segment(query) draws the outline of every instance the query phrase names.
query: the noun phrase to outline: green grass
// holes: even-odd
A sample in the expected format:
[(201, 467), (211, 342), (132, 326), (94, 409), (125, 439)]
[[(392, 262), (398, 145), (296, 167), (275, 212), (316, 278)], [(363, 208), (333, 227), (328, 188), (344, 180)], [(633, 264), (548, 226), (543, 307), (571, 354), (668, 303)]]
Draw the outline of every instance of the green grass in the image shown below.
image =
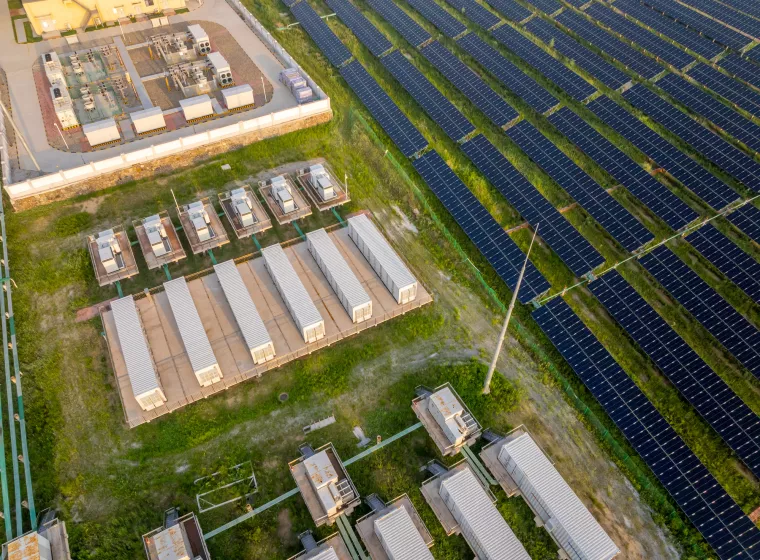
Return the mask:
[(8, 0), (8, 6), (10, 10), (22, 9), (23, 8), (23, 4), (21, 0)]

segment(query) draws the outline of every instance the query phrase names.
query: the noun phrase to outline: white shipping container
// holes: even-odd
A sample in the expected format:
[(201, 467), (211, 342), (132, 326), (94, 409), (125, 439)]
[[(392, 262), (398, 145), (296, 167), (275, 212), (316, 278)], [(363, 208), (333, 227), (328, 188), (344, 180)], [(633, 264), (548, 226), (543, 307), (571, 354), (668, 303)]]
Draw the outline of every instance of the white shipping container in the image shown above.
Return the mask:
[(254, 96), (252, 87), (246, 84), (221, 90), (224, 99), (225, 105), (228, 110), (237, 109), (241, 107), (252, 106), (254, 103)]
[(162, 390), (148, 346), (138, 313), (132, 295), (111, 302), (111, 308), (119, 342), (133, 393), (138, 403), (142, 409), (148, 411), (164, 404), (167, 400)]
[(433, 560), (433, 557), (408, 512), (404, 507), (400, 507), (375, 520), (374, 525), (375, 533), (380, 541), (389, 560)]
[(281, 246), (277, 244), (263, 249), (262, 253), (267, 268), (277, 288), (306, 343), (315, 342), (325, 336), (325, 328), (324, 321), (298, 276), (293, 268)]
[(180, 100), (180, 104), (185, 118), (188, 121), (209, 116), (213, 114), (213, 109), (210, 97), (206, 94), (198, 96)]
[(200, 385), (205, 387), (221, 380), (223, 376), (196, 307), (186, 283), (184, 276), (164, 283), (164, 287), (187, 354), (192, 367)]
[(504, 444), (499, 454), (499, 460), (519, 487), (522, 494), (543, 521), (544, 525), (572, 560), (609, 560), (619, 554), (620, 550), (602, 528), (527, 432)]
[(99, 121), (83, 125), (82, 129), (89, 143), (92, 147), (121, 139), (120, 133), (117, 125), (113, 117)]
[(213, 266), (216, 274), (242, 333), (255, 364), (263, 363), (274, 358), (275, 354), (273, 343), (233, 259)]
[(133, 126), (137, 134), (141, 134), (155, 130), (161, 129), (166, 127), (166, 125), (163, 113), (160, 107), (152, 107), (131, 113), (130, 116)]
[(313, 556), (308, 557), (308, 560), (340, 560), (337, 554), (332, 546), (321, 552)]
[(479, 560), (530, 560), (530, 557), (523, 546), (514, 534), (468, 466), (442, 480), (439, 492), (440, 496), (459, 524), (464, 537)]
[(388, 289), (399, 304), (403, 304), (415, 299), (417, 291), (417, 282), (415, 278), (381, 233), (366, 215), (363, 214), (349, 218), (349, 235)]
[(307, 244), (310, 252), (314, 258), (344, 307), (354, 323), (360, 323), (372, 317), (372, 301), (328, 234), (323, 228), (307, 234)]
[(461, 445), (469, 432), (469, 428), (464, 416), (465, 412), (463, 407), (452, 390), (448, 387), (444, 387), (431, 395), (428, 400), (428, 409), (452, 445)]

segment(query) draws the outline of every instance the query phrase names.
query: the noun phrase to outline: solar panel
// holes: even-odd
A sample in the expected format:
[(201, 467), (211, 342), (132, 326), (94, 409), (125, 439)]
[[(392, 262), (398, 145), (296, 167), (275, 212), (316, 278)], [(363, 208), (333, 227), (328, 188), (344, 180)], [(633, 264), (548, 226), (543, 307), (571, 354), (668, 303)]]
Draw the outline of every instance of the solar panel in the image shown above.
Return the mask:
[(658, 32), (681, 44), (685, 47), (708, 59), (712, 59), (726, 48), (675, 22), (658, 12), (642, 4), (637, 0), (616, 0), (613, 7), (615, 10), (619, 10), (625, 13)]
[(654, 34), (647, 31), (605, 5), (593, 3), (585, 12), (611, 29), (632, 41), (652, 54), (656, 56), (678, 68), (682, 68), (693, 62), (694, 58), (676, 46)]
[(504, 85), (536, 110), (542, 113), (559, 103), (555, 97), (492, 47), (476, 35), (471, 33), (464, 36), (457, 40), (458, 44)]
[(392, 48), (392, 44), (388, 40), (375, 26), (371, 24), (363, 14), (348, 0), (326, 0), (327, 5), (334, 11), (345, 25), (350, 29), (363, 45), (367, 47), (375, 56), (379, 56)]
[(408, 157), (425, 148), (429, 144), (415, 127), (358, 61), (354, 61), (340, 69), (340, 74), (403, 154)]
[(303, 1), (292, 6), (291, 11), (303, 28), (316, 44), (322, 52), (334, 66), (339, 67), (349, 60), (352, 56), (345, 46), (327, 25), (307, 2)]
[(721, 559), (752, 558), (760, 540), (760, 532), (668, 423), (649, 400), (563, 300), (556, 299), (533, 312), (533, 317), (584, 384), (594, 396), (680, 508)]
[(722, 0), (722, 3), (747, 14), (760, 18), (760, 5), (754, 0)]
[(383, 65), (423, 109), (428, 116), (439, 125), (450, 138), (457, 141), (475, 130), (474, 126), (400, 51), (396, 50), (380, 59)]
[(545, 43), (552, 46), (566, 57), (574, 61), (578, 65), (610, 88), (615, 89), (630, 81), (629, 77), (624, 73), (599, 56), (577, 42), (568, 35), (550, 23), (539, 18), (535, 18), (526, 24), (525, 29), (534, 34)]
[(737, 78), (760, 89), (760, 65), (753, 63), (746, 59), (733, 54), (730, 54), (719, 61), (719, 65)]
[(540, 225), (539, 231), (541, 236), (576, 276), (581, 276), (602, 264), (605, 260), (596, 250), (541, 194), (537, 189), (522, 176), (500, 152), (484, 136), (480, 135), (460, 145), (470, 160), (489, 181), (523, 217), (532, 226)]
[(485, 0), (491, 7), (505, 17), (516, 22), (520, 22), (531, 16), (534, 13), (529, 10), (518, 3), (514, 0)]
[(287, 7), (291, 7), (299, 1), (301, 0), (283, 0), (283, 3), (285, 3)]
[(760, 118), (760, 93), (757, 92), (739, 82), (711, 67), (703, 64), (699, 64), (688, 71), (688, 75), (692, 78), (741, 108), (753, 114)]
[(705, 13), (719, 22), (755, 37), (760, 37), (760, 21), (732, 9), (727, 9), (725, 3), (721, 3), (714, 0), (688, 0), (685, 4), (694, 9)]
[[(413, 162), (415, 168), (436, 196), (500, 277), (511, 289), (515, 288), (520, 270), (525, 260), (525, 256), (504, 230), (464, 184), (446, 164), (437, 152), (431, 150)], [(550, 289), (549, 284), (531, 262), (528, 263), (518, 298), (523, 304)]]
[(478, 25), (485, 29), (489, 29), (501, 22), (500, 18), (478, 3), (474, 0), (445, 0), (449, 5)]
[(685, 237), (692, 246), (752, 299), (760, 304), (760, 263), (742, 250), (732, 241), (711, 224), (707, 224)]
[(613, 270), (588, 285), (590, 289), (620, 325), (638, 344), (700, 415), (721, 437), (756, 476), (760, 471), (760, 419), (730, 388), (684, 341), (668, 324), (625, 280), (618, 271)]
[(581, 101), (585, 99), (595, 92), (596, 88), (582, 77), (571, 70), (560, 61), (552, 57), (536, 44), (509, 25), (504, 25), (492, 31), (492, 36), (499, 42), (542, 73), (559, 87), (576, 100)]
[(666, 187), (652, 176), (621, 150), (572, 111), (566, 107), (548, 117), (550, 122), (585, 152), (590, 157), (625, 187), (656, 215), (668, 224), (672, 229), (678, 230), (697, 218), (698, 214), (689, 207)]
[(662, 72), (664, 68), (654, 60), (646, 56), (593, 23), (577, 12), (565, 11), (554, 19), (568, 28), (606, 54), (612, 57), (645, 78), (651, 78)]
[(416, 48), (420, 45), (431, 39), (431, 36), (416, 22), (405, 12), (391, 0), (367, 0), (367, 3), (377, 12), (408, 42)]
[(730, 29), (724, 26), (712, 19), (696, 12), (683, 5), (678, 3), (673, 0), (646, 0), (646, 3), (655, 9), (665, 14), (683, 25), (686, 25), (702, 33), (706, 36), (726, 46), (739, 50), (748, 44), (751, 40), (737, 32)]
[(657, 85), (662, 88), (694, 112), (711, 121), (731, 135), (756, 151), (760, 151), (760, 126), (754, 123), (731, 109), (690, 83), (678, 76), (671, 74), (658, 81)]
[(653, 234), (646, 229), (618, 202), (602, 187), (588, 175), (528, 121), (522, 121), (506, 132), (529, 156), (535, 162), (577, 202), (627, 251), (633, 251), (655, 238)]
[(739, 313), (675, 254), (670, 249), (663, 245), (641, 258), (640, 262), (666, 289), (682, 305), (748, 370), (756, 377), (760, 377), (760, 331)]
[(463, 33), (467, 30), (466, 26), (459, 21), (432, 0), (407, 0), (423, 17), (429, 21), (445, 35), (453, 38)]
[(556, 0), (525, 0), (526, 3), (531, 5), (547, 14), (552, 14), (562, 8), (562, 5)]
[(453, 85), (492, 121), (496, 125), (501, 127), (518, 117), (519, 113), (502, 98), (472, 70), (455, 55), (436, 40), (421, 49), (423, 56), (450, 81)]
[(737, 210), (727, 215), (727, 220), (757, 243), (760, 244), (760, 208), (747, 204)]
[(657, 121), (720, 167), (738, 179), (750, 189), (755, 191), (760, 183), (760, 164), (746, 154), (663, 99), (643, 85), (636, 85), (624, 94), (625, 99)]

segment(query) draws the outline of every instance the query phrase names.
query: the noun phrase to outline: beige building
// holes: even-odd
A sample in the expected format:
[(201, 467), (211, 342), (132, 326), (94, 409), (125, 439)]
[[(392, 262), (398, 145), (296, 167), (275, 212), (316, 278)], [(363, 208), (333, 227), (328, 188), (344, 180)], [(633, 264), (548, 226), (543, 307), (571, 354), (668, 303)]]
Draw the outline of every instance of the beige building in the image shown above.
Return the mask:
[(59, 32), (112, 22), (122, 18), (134, 17), (140, 14), (150, 14), (159, 12), (169, 9), (177, 10), (185, 7), (185, 0), (23, 0), (23, 5), (33, 28), (38, 35), (55, 32)]

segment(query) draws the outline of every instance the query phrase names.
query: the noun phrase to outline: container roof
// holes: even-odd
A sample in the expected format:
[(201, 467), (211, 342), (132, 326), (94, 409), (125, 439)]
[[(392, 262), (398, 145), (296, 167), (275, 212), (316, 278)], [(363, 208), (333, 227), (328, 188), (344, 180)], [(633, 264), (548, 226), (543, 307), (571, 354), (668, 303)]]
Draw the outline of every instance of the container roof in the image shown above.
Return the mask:
[(111, 307), (119, 341), (126, 366), (131, 386), (135, 397), (150, 392), (160, 387), (158, 379), (133, 297), (130, 295), (112, 302)]
[(371, 299), (328, 234), (323, 228), (306, 234), (310, 250), (317, 260), (321, 260), (321, 265), (325, 267), (329, 272), (338, 289), (348, 302), (350, 308), (354, 308), (371, 303)]
[(371, 220), (364, 213), (348, 219), (349, 226), (355, 231), (367, 246), (374, 257), (381, 265), (383, 269), (392, 279), (395, 285), (401, 288), (415, 284), (416, 280), (403, 261), (393, 249)]
[(374, 524), (376, 533), (388, 555), (395, 560), (433, 560), (433, 557), (409, 514), (406, 509), (402, 506), (375, 520)]

